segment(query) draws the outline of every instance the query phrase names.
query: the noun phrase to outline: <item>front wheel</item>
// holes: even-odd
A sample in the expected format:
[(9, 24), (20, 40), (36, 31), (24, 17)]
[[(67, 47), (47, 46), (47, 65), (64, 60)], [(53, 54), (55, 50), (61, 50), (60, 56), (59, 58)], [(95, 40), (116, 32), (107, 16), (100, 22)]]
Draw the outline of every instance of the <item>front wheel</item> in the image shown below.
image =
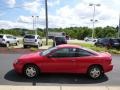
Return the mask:
[(24, 71), (24, 75), (29, 78), (33, 78), (37, 76), (38, 76), (39, 72), (38, 68), (36, 67), (38, 66), (32, 65), (27, 65), (26, 67), (25, 65)]
[(87, 73), (89, 77), (93, 79), (97, 79), (101, 78), (102, 74), (103, 76), (103, 71), (101, 67), (97, 66), (92, 66), (88, 69), (88, 73)]

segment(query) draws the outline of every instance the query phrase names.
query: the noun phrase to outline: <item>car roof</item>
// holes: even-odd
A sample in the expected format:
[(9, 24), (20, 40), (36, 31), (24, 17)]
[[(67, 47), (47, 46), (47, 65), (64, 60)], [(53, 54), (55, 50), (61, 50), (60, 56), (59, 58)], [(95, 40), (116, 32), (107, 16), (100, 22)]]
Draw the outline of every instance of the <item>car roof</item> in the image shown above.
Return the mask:
[(64, 36), (53, 36), (56, 37), (66, 37)]
[(12, 36), (14, 35), (6, 34), (0, 34), (1, 35), (2, 35), (5, 36), (3, 35), (8, 36)]
[(30, 36), (28, 35), (34, 36), (38, 36), (40, 35), (28, 34), (24, 35), (26, 36)]
[(71, 47), (76, 48), (80, 48), (82, 46), (76, 45), (67, 44), (64, 44), (56, 46), (59, 48)]

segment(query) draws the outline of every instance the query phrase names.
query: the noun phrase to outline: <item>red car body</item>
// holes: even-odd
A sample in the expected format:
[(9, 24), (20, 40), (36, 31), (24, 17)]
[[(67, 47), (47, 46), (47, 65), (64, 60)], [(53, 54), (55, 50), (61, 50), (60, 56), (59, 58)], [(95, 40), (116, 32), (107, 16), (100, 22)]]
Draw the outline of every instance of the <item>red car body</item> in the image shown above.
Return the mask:
[[(113, 65), (111, 64), (112, 58), (110, 54), (105, 52), (106, 53), (100, 53), (87, 49), (81, 47), (76, 45), (58, 45), (60, 46), (56, 46), (56, 48), (52, 50), (51, 51), (51, 52), (46, 55), (41, 55), (41, 53), (39, 52), (28, 54), (24, 55), (19, 58), (13, 63), (14, 69), (16, 72), (22, 74), (23, 72), (24, 66), (27, 64), (31, 64), (35, 65), (39, 68), (41, 72), (46, 73), (79, 73), (86, 74), (88, 70), (89, 67), (93, 65), (100, 65), (103, 69), (104, 72), (108, 72), (112, 70), (113, 69)], [(51, 57), (51, 53), (52, 54), (57, 51), (61, 49), (63, 49), (64, 48), (74, 48), (84, 50), (93, 54), (89, 56), (73, 57), (61, 57), (59, 58), (55, 57)]]

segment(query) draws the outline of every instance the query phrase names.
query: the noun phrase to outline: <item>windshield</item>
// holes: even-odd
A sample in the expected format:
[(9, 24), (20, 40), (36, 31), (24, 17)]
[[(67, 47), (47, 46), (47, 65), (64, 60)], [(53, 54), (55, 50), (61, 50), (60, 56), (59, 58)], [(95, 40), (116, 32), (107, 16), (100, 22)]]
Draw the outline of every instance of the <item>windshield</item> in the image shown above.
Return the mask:
[(57, 47), (54, 47), (50, 48), (41, 52), (40, 55), (44, 56), (48, 54), (52, 51), (56, 49), (57, 49)]
[(117, 39), (113, 39), (111, 40), (115, 43), (119, 43)]
[(65, 37), (55, 37), (55, 41), (65, 41)]

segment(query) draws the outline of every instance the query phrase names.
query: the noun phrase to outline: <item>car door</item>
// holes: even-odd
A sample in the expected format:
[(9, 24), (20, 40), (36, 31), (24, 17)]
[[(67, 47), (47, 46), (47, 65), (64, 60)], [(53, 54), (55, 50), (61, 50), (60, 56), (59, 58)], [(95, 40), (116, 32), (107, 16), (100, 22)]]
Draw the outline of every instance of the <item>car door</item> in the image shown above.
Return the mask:
[(60, 73), (76, 73), (76, 66), (75, 51), (77, 49), (73, 48), (62, 48), (58, 50), (57, 50), (51, 54), (49, 56), (47, 59), (47, 63), (43, 65), (45, 65), (45, 67), (47, 67), (46, 70), (43, 71), (47, 72)]
[(11, 35), (7, 35), (9, 36), (5, 36), (7, 37), (7, 42), (8, 40), (10, 44), (13, 44), (14, 43), (13, 38)]

